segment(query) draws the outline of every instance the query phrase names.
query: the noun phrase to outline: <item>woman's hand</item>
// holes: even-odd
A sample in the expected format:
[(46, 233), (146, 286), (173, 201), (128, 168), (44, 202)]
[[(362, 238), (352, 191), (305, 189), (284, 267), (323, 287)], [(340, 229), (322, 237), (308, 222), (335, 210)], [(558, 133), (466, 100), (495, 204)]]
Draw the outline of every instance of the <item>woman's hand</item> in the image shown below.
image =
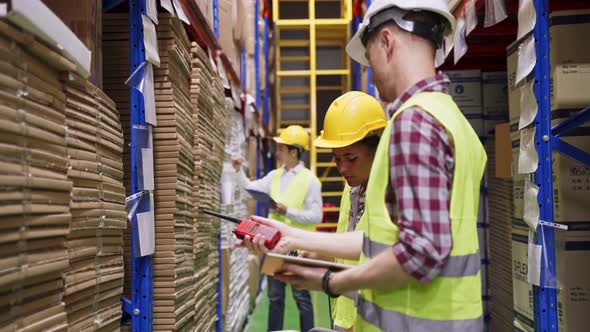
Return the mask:
[(286, 254), (293, 250), (299, 249), (297, 247), (299, 230), (276, 220), (264, 218), (256, 216), (252, 216), (250, 219), (259, 223), (276, 229), (280, 232), (281, 238), (273, 250), (270, 249), (265, 246), (266, 239), (260, 234), (258, 234), (253, 238), (246, 236), (242, 242), (235, 245), (238, 247), (245, 247), (259, 254), (265, 254), (269, 252), (282, 254)]

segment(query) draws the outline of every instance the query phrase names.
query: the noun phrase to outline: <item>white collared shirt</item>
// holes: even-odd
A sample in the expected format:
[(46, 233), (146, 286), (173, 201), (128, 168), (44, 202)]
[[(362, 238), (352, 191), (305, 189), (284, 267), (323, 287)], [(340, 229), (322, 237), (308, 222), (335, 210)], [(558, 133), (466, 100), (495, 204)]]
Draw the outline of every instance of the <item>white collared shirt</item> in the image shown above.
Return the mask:
[[(287, 206), (286, 217), (296, 222), (303, 224), (317, 224), (321, 223), (323, 216), (323, 205), (321, 193), (321, 184), (317, 178), (313, 177), (310, 182), (306, 196), (303, 205), (303, 210), (298, 210)], [(272, 179), (274, 175), (278, 170), (273, 170), (262, 178), (255, 181), (250, 180), (243, 171), (239, 172), (242, 174), (241, 178), (242, 184), (247, 189), (259, 191), (269, 194), (271, 186)], [(306, 168), (301, 161), (297, 166), (283, 173), (280, 180), (281, 194), (285, 191), (290, 183), (299, 172)], [(285, 169), (284, 164), (280, 169)]]

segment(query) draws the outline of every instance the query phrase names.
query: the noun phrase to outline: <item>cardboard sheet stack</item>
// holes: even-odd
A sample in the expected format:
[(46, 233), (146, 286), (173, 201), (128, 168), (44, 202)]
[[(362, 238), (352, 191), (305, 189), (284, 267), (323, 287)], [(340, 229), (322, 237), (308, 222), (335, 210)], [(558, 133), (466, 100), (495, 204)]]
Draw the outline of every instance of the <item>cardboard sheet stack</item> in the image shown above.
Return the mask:
[(154, 281), (154, 330), (167, 331), (186, 331), (194, 325), (194, 295), (193, 216), (194, 212), (193, 193), (194, 162), (192, 148), (194, 129), (190, 100), (190, 43), (180, 19), (160, 13), (157, 27), (158, 45), (161, 63), (160, 68), (154, 68), (156, 110), (158, 125), (153, 132), (155, 187), (154, 195), (155, 205), (156, 247), (153, 261)]
[(487, 140), (485, 146), (488, 157), (488, 212), (487, 217), (489, 225), (489, 239), (488, 243), (489, 255), (489, 288), (491, 299), (490, 313), (491, 317), (490, 326), (490, 331), (506, 331), (513, 330), (513, 306), (511, 250), (512, 230), (512, 179), (505, 179), (496, 177), (496, 167), (495, 138), (492, 134)]
[(35, 40), (31, 35), (23, 33), (4, 21), (0, 21), (0, 170), (0, 269), (0, 325), (3, 329), (14, 331), (32, 330), (59, 331), (67, 329), (67, 319), (63, 300), (64, 286), (62, 275), (68, 268), (69, 261), (65, 245), (71, 219), (69, 203), (72, 184), (67, 175), (65, 98), (59, 78), (59, 71), (70, 70), (74, 64)]
[(209, 331), (213, 329), (217, 320), (216, 314), (217, 296), (218, 270), (219, 259), (217, 251), (220, 221), (200, 212), (200, 209), (219, 210), (220, 180), (224, 155), (225, 130), (224, 126), (226, 113), (224, 102), (223, 86), (215, 71), (207, 54), (194, 42), (190, 50), (193, 56), (192, 61), (191, 101), (193, 108), (193, 116), (197, 121), (193, 151), (195, 155), (195, 174), (198, 178), (193, 191), (199, 209), (195, 209), (194, 242), (195, 263), (194, 267), (195, 275), (195, 318), (194, 331)]
[(121, 307), (120, 300), (123, 288), (123, 231), (126, 227), (125, 192), (123, 185), (123, 135), (119, 118), (114, 102), (101, 91), (86, 80), (71, 75), (65, 81), (66, 101), (67, 151), (69, 158), (68, 177), (73, 183), (70, 206), (72, 218), (67, 244), (70, 266), (64, 276), (65, 286), (65, 299), (70, 331), (79, 331), (88, 329), (109, 331), (120, 330)]
[[(109, 65), (104, 67), (103, 78), (103, 87), (108, 96), (114, 100), (119, 114), (125, 141), (123, 153), (124, 179), (124, 183), (126, 190), (126, 195), (130, 196), (130, 157), (129, 153), (130, 131), (130, 88), (124, 83), (129, 76), (129, 26), (127, 14), (114, 14), (110, 13), (103, 16), (103, 61)], [(131, 298), (131, 229), (129, 226), (124, 232), (123, 242), (124, 244), (124, 262), (125, 266), (124, 289), (123, 293), (127, 298)], [(127, 324), (124, 328), (128, 328)]]
[[(248, 290), (249, 282), (248, 251), (242, 248), (234, 249), (236, 239), (232, 232), (235, 227), (233, 223), (222, 221), (221, 241), (222, 251), (228, 254), (222, 254), (222, 273), (228, 274), (223, 276), (222, 293), (223, 330), (229, 332), (242, 330), (250, 308), (250, 294)], [(233, 100), (225, 97), (225, 104), (227, 111), (225, 141), (225, 158), (221, 182), (221, 206), (223, 213), (239, 218), (248, 218), (247, 199), (249, 195), (244, 189), (242, 183), (242, 174), (235, 171), (231, 163), (232, 157), (240, 157), (245, 161), (245, 146), (246, 140), (243, 117), (235, 110)]]

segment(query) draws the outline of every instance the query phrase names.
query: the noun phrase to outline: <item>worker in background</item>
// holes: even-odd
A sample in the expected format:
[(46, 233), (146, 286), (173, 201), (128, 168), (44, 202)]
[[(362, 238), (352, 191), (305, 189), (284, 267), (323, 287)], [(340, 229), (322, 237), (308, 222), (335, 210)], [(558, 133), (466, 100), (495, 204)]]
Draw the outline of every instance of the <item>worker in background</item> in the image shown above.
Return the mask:
[[(388, 122), (384, 111), (379, 102), (373, 97), (357, 90), (344, 94), (333, 101), (326, 113), (324, 121), (324, 127), (320, 136), (314, 141), (314, 145), (319, 148), (331, 149), (339, 173), (345, 179), (347, 184), (344, 189), (340, 205), (337, 232), (349, 232), (355, 230), (364, 212), (366, 190), (372, 163), (379, 141), (379, 136)], [(335, 329), (342, 331), (352, 331), (352, 327), (356, 317), (356, 313), (354, 305), (355, 292), (336, 298), (332, 312)], [(355, 260), (334, 259), (339, 263), (356, 265), (359, 261)], [(315, 258), (312, 254), (307, 257)]]
[[(241, 172), (242, 185), (248, 189), (259, 191), (269, 194), (276, 203), (268, 217), (298, 229), (313, 231), (316, 224), (321, 223), (323, 215), (321, 189), (321, 184), (312, 171), (305, 167), (301, 159), (302, 155), (310, 146), (310, 138), (308, 132), (300, 126), (292, 125), (283, 130), (279, 137), (273, 139), (277, 143), (276, 156), (277, 162), (281, 165), (278, 169), (271, 171), (265, 177), (251, 182), (242, 170), (242, 163), (240, 159), (234, 160), (233, 164), (237, 171)], [(269, 276), (268, 280), (269, 312), (268, 331), (282, 330), (284, 317), (285, 283)], [(300, 290), (293, 288), (293, 296), (300, 313), (300, 323), (302, 331), (308, 331), (313, 327), (314, 321), (313, 307), (310, 294), (307, 290)]]
[[(353, 59), (372, 68), (374, 82), (382, 99), (390, 103), (386, 109), (391, 117), (383, 134), (374, 159), (366, 192), (365, 211), (356, 232), (329, 234), (304, 232), (264, 218), (254, 218), (260, 222), (278, 228), (282, 237), (275, 251), (302, 249), (325, 255), (360, 260), (359, 266), (339, 272), (288, 264), (283, 267), (289, 273), (275, 276), (299, 288), (323, 291), (334, 297), (359, 289), (359, 297), (356, 303), (357, 315), (354, 331), (474, 331), (483, 331), (479, 246), (476, 226), (480, 185), (487, 157), (478, 137), (447, 92), (448, 78), (435, 72), (435, 53), (443, 44), (443, 36), (452, 36), (456, 21), (443, 0), (376, 0), (370, 5), (358, 30), (347, 46), (347, 52)], [(251, 239), (246, 237), (243, 244), (259, 252), (267, 252), (262, 236)]]

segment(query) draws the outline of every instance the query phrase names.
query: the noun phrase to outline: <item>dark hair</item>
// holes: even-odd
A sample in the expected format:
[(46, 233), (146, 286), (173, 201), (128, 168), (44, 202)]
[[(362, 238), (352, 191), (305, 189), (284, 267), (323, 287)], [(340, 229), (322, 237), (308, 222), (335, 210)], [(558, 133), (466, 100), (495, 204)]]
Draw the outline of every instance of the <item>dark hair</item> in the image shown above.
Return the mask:
[(303, 149), (297, 146), (289, 145), (287, 145), (288, 151), (296, 150), (297, 152), (297, 159), (300, 160), (302, 155)]
[(377, 148), (380, 140), (380, 136), (375, 135), (371, 135), (364, 138), (357, 143), (359, 143), (363, 144), (368, 147), (368, 148), (374, 152)]

